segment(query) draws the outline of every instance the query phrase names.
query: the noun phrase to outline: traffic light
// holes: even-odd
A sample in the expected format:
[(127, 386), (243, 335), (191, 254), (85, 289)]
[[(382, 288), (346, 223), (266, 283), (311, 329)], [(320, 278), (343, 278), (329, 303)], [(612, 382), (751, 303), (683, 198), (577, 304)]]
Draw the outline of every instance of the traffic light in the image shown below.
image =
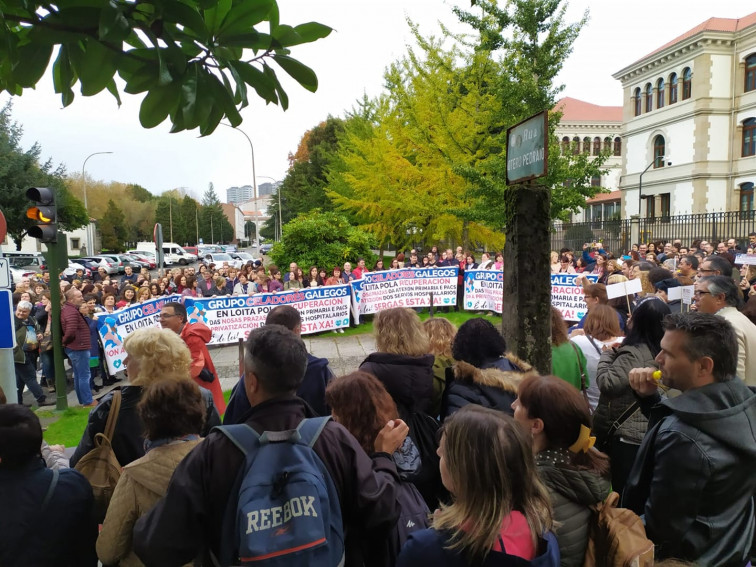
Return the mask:
[(33, 188), (27, 190), (26, 197), (36, 203), (27, 209), (26, 216), (31, 219), (39, 222), (40, 224), (30, 227), (28, 231), (28, 235), (39, 240), (44, 243), (53, 243), (57, 242), (56, 206), (54, 200), (54, 194), (52, 190), (48, 188)]

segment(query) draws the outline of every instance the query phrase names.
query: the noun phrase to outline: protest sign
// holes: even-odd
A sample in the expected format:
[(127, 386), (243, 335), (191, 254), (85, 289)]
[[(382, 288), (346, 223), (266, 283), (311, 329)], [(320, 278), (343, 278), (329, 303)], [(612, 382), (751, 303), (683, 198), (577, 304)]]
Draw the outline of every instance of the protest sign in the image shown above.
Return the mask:
[(499, 270), (466, 270), (464, 274), (464, 293), (463, 306), (465, 310), (484, 311), (490, 311), (502, 314), (503, 271)]
[(612, 299), (642, 292), (642, 285), (640, 279), (633, 279), (608, 285), (606, 287), (608, 299)]
[(560, 310), (563, 318), (567, 321), (580, 321), (585, 315), (587, 308), (585, 304), (581, 278), (586, 277), (590, 283), (596, 283), (599, 276), (580, 274), (551, 274), (551, 302), (553, 306)]
[(756, 254), (737, 254), (734, 263), (742, 265), (756, 265)]
[(433, 293), (433, 302), (435, 306), (456, 306), (458, 267), (432, 267), (430, 268), (409, 268), (367, 273), (359, 280), (351, 282), (353, 294), (360, 314), (369, 314), (395, 307), (426, 307), (430, 305), (430, 293)]
[(681, 286), (681, 293), (682, 303), (689, 305), (692, 303), (695, 289), (694, 286)]

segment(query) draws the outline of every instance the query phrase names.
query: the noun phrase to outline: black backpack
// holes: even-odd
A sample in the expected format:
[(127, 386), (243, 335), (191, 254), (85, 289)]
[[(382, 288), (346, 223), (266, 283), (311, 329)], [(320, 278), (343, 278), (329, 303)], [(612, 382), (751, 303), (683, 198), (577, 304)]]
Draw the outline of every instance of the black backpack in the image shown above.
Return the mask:
[(421, 460), (421, 465), (418, 473), (407, 475), (406, 479), (413, 483), (426, 503), (429, 509), (434, 510), (438, 507), (439, 500), (445, 498), (448, 494), (441, 481), (439, 466), (439, 458), (437, 454), (438, 444), (438, 433), (439, 425), (436, 420), (424, 413), (414, 411), (407, 416), (406, 422), (409, 428), (409, 435), (419, 452)]

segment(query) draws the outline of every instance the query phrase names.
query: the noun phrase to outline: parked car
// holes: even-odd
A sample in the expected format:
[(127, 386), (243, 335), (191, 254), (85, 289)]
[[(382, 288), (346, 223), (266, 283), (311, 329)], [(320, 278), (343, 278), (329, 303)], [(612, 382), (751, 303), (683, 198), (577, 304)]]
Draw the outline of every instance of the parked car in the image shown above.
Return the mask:
[(121, 254), (120, 256), (129, 262), (129, 263), (135, 271), (140, 271), (142, 267), (150, 269), (150, 265), (149, 261), (141, 260), (135, 256), (128, 254)]
[(122, 258), (117, 254), (112, 254), (104, 253), (99, 255), (99, 256), (107, 259), (114, 263), (117, 267), (117, 273), (124, 273), (126, 264)]
[(234, 265), (237, 269), (241, 267), (246, 264), (250, 261), (255, 262), (256, 258), (250, 254), (245, 252), (232, 252), (229, 254), (234, 260)]
[(206, 266), (212, 263), (219, 267), (223, 265), (224, 262), (226, 262), (230, 265), (234, 265), (234, 260), (229, 254), (223, 253), (207, 253), (203, 258), (203, 262)]
[(39, 272), (43, 270), (45, 265), (45, 259), (41, 254), (31, 253), (5, 253), (4, 257), (8, 262), (9, 266), (19, 269), (28, 271)]
[(267, 255), (272, 250), (273, 244), (274, 243), (265, 243), (260, 245), (260, 250), (261, 254), (263, 254)]
[(83, 266), (93, 274), (97, 272), (100, 267), (106, 267), (103, 265), (101, 265), (102, 260), (97, 259), (83, 258), (75, 259), (76, 263)]
[(15, 286), (19, 284), (23, 278), (32, 278), (39, 273), (29, 269), (13, 267), (11, 263), (9, 269), (11, 277), (12, 290), (15, 290)]
[(144, 255), (138, 252), (133, 252), (129, 251), (127, 254), (148, 265), (148, 269), (156, 269), (157, 265), (155, 258)]
[(186, 246), (182, 249), (188, 253), (198, 257), (200, 256), (198, 249), (198, 247), (194, 246)]
[(64, 271), (64, 276), (70, 277), (76, 275), (76, 271), (80, 269), (84, 271), (84, 278), (91, 279), (92, 275), (91, 271), (83, 265), (79, 263), (69, 261), (68, 267)]
[(83, 257), (79, 260), (87, 261), (95, 263), (100, 267), (104, 268), (109, 275), (116, 274), (118, 273), (118, 265), (114, 262), (106, 257), (100, 256)]

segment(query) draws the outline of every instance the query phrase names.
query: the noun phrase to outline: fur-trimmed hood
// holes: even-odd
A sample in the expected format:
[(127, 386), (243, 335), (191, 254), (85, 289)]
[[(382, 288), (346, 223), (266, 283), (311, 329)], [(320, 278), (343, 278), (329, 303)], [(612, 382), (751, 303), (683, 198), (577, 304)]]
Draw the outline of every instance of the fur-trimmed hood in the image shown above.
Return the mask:
[(496, 388), (516, 394), (519, 385), (526, 377), (537, 374), (531, 365), (509, 353), (500, 360), (510, 362), (509, 366), (520, 369), (520, 371), (514, 370), (503, 370), (496, 366), (481, 369), (463, 361), (458, 362), (453, 366), (455, 381)]

